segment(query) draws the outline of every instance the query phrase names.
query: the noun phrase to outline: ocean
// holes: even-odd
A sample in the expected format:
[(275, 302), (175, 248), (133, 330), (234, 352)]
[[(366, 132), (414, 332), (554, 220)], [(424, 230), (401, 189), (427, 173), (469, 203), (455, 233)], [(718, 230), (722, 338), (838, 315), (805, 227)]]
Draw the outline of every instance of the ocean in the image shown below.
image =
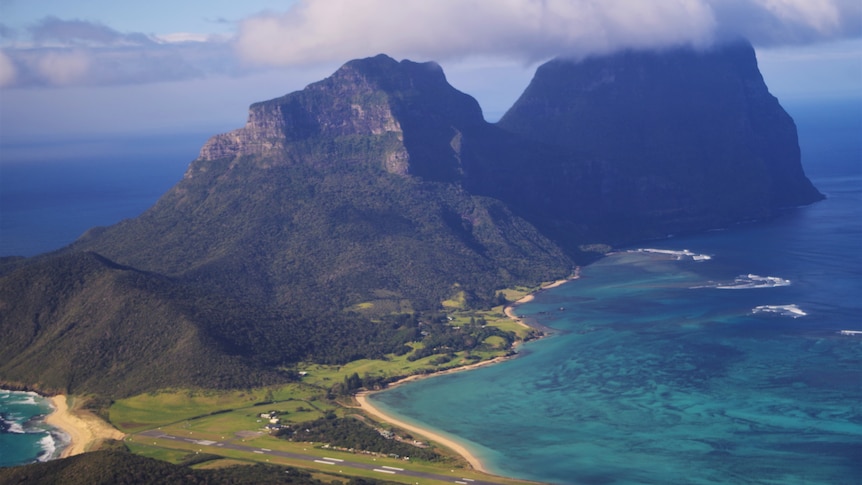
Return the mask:
[(48, 141), (40, 140), (0, 139), (0, 252), (0, 256), (31, 256), (57, 249), (69, 244), (92, 227), (110, 225), (139, 214), (154, 204), (159, 197), (182, 178), (184, 172), (209, 136), (202, 133), (150, 135), (74, 138), (62, 138)]
[(52, 459), (58, 457), (63, 448), (68, 442), (68, 437), (44, 424), (40, 419), (53, 410), (48, 400), (32, 392), (14, 392), (0, 389), (0, 467), (13, 466)]
[(796, 114), (808, 174), (828, 199), (810, 206), (791, 209), (778, 219), (695, 235), (674, 237), (622, 250), (582, 269), (580, 279), (539, 293), (533, 301), (516, 308), (516, 314), (557, 330), (552, 336), (523, 346), (520, 357), (496, 366), (423, 380), (373, 395), (373, 404), (417, 425), (433, 428), (464, 442), (495, 474), (557, 484), (703, 484), (726, 483), (779, 484), (850, 484), (862, 481), (862, 335), (842, 335), (841, 330), (862, 331), (862, 117), (857, 105), (839, 105)]
[[(674, 237), (621, 251), (582, 269), (582, 279), (539, 293), (533, 302), (518, 307), (516, 312), (557, 330), (551, 337), (522, 346), (520, 358), (495, 366), (411, 383), (373, 396), (374, 404), (419, 425), (432, 427), (465, 443), (497, 474), (559, 484), (698, 483), (858, 483), (862, 470), (862, 336), (842, 336), (838, 331), (862, 329), (862, 104), (831, 102), (784, 104), (797, 121), (806, 172), (828, 199), (813, 205), (789, 210), (779, 219), (696, 235)], [(112, 224), (141, 213), (178, 180), (209, 134), (197, 134), (56, 141), (4, 141), (0, 155), (0, 256), (37, 254), (63, 247), (92, 226)], [(59, 448), (31, 417), (47, 411), (38, 396), (15, 394), (0, 400), (2, 419), (35, 433), (15, 433), (11, 424), (0, 433), (0, 467), (55, 455)]]
[[(147, 135), (98, 138), (71, 138), (52, 140), (1, 140), (0, 161), (0, 256), (32, 256), (58, 249), (69, 244), (91, 227), (117, 223), (123, 219), (136, 216), (154, 204), (163, 193), (181, 179), (186, 168), (207, 138), (207, 134), (191, 133), (179, 135)], [(48, 401), (33, 393), (16, 393), (0, 390), (0, 467), (19, 465), (57, 457), (67, 443), (65, 435), (42, 422), (41, 417), (52, 410)]]

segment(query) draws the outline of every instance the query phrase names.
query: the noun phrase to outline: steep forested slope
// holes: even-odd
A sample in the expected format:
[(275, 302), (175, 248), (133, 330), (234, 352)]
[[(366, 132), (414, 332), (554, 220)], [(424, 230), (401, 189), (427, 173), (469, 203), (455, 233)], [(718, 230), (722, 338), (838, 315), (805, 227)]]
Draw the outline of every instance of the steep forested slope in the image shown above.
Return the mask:
[(423, 338), (413, 313), (438, 311), (442, 301), (454, 297), (472, 307), (489, 306), (502, 288), (560, 278), (597, 255), (593, 250), (681, 231), (701, 230), (775, 215), (788, 205), (811, 203), (821, 197), (802, 172), (794, 124), (765, 87), (750, 46), (736, 44), (707, 51), (626, 52), (578, 62), (557, 59), (539, 68), (534, 81), (498, 125), (485, 122), (476, 100), (449, 85), (440, 67), (380, 56), (348, 62), (330, 77), (286, 96), (252, 105), (246, 126), (210, 139), (181, 181), (141, 216), (107, 228), (95, 228), (67, 249), (28, 260), (2, 260), (0, 271), (0, 381), (57, 390), (121, 395), (172, 386), (237, 387), (290, 379), (280, 368), (302, 360), (333, 363), (409, 350), (404, 343)]

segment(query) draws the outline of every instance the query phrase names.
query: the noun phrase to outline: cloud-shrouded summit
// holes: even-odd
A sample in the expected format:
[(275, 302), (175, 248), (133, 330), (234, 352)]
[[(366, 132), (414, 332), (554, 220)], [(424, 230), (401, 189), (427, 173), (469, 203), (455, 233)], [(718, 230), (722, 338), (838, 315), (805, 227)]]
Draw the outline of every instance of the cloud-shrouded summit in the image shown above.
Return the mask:
[(701, 47), (729, 38), (745, 37), (758, 46), (799, 44), (857, 36), (862, 32), (862, 4), (853, 0), (670, 0), (656, 1), (608, 0), (441, 0), (430, 2), (419, 0), (364, 0), (302, 0), (284, 13), (263, 13), (241, 22), (236, 40), (237, 51), (242, 59), (258, 64), (283, 65), (347, 59), (376, 52), (386, 52), (394, 55), (442, 60), (475, 56), (495, 56), (516, 59), (529, 63), (559, 55), (581, 57), (631, 48), (657, 48), (682, 45)]
[(149, 30), (126, 32), (112, 28), (108, 11), (105, 18), (61, 18), (52, 14), (25, 25), (0, 24), (0, 86), (50, 86), (139, 84), (223, 75), (239, 76), (261, 67), (333, 64), (380, 53), (420, 60), (454, 61), (493, 57), (528, 66), (555, 56), (583, 57), (633, 48), (642, 49), (682, 46), (705, 47), (723, 39), (745, 37), (757, 47), (807, 44), (862, 36), (862, 4), (856, 0), (434, 0), (298, 0), (277, 11), (270, 10), (233, 20), (233, 31), (216, 33), (164, 32), (158, 35)]

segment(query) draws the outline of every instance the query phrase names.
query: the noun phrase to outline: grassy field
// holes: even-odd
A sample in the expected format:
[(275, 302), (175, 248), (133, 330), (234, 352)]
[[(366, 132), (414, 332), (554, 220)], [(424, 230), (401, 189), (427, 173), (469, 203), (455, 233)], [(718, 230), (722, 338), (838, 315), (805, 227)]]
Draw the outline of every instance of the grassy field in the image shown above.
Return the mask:
[(243, 410), (260, 406), (268, 410), (276, 404), (258, 404), (261, 403), (278, 403), (278, 406), (289, 406), (283, 402), (300, 402), (313, 409), (332, 408), (332, 405), (323, 404), (325, 393), (316, 387), (302, 384), (292, 384), (278, 387), (240, 391), (176, 390), (145, 394), (117, 401), (110, 408), (110, 421), (121, 430), (125, 432), (135, 432), (156, 427), (193, 419), (198, 419), (229, 410)]
[[(381, 479), (403, 483), (431, 485), (443, 483), (448, 483), (465, 478), (476, 480), (489, 480), (488, 476), (466, 468), (463, 464), (457, 465), (450, 463), (436, 465), (416, 462), (407, 462), (392, 458), (351, 453), (322, 448), (308, 443), (293, 443), (266, 436), (247, 441), (242, 444), (251, 444), (256, 447), (322, 457), (337, 458), (372, 465), (378, 467), (389, 466), (453, 477), (445, 481), (424, 479), (400, 475), (390, 475), (382, 476), (377, 472), (340, 465), (333, 467), (329, 465), (321, 469), (310, 469), (324, 472), (322, 480), (344, 479), (346, 477), (363, 477)], [(218, 453), (223, 459), (206, 462), (200, 466), (213, 467), (246, 463), (254, 461), (291, 466), (308, 469), (311, 462), (269, 455), (265, 458), (252, 452), (210, 447), (174, 440), (133, 437), (127, 440), (127, 445), (133, 452), (159, 459), (179, 463), (196, 453)], [(523, 484), (527, 482), (495, 477), (493, 481), (503, 484)]]
[[(496, 350), (459, 352), (445, 364), (433, 364), (436, 355), (413, 361), (404, 356), (389, 355), (383, 360), (360, 360), (337, 366), (303, 364), (293, 369), (303, 373), (302, 382), (267, 388), (230, 391), (192, 390), (184, 389), (150, 393), (116, 401), (109, 410), (110, 421), (121, 430), (131, 434), (125, 442), (134, 453), (174, 463), (182, 463), (195, 453), (215, 453), (223, 457), (196, 465), (200, 467), (214, 467), (262, 461), (307, 468), (312, 462), (273, 457), (265, 459), (253, 453), (226, 449), (206, 450), (195, 444), (175, 440), (144, 438), (133, 433), (155, 428), (172, 435), (192, 437), (199, 440), (228, 441), (277, 450), (324, 457), (340, 453), (313, 443), (295, 443), (270, 436), (264, 428), (269, 421), (260, 414), (276, 411), (284, 424), (309, 422), (333, 413), (340, 416), (359, 412), (348, 402), (341, 403), (327, 399), (328, 391), (351, 375), (391, 378), (430, 373), (470, 364), (505, 355), (509, 352), (506, 339), (493, 335), (484, 342)], [(522, 340), (531, 330), (505, 316), (503, 305), (484, 311), (465, 311), (456, 290), (455, 296), (447, 304), (451, 325), (459, 326), (481, 320), (486, 324), (514, 333)], [(462, 459), (447, 451), (452, 459), (443, 463), (409, 462), (409, 469), (453, 476), (488, 480), (487, 476), (473, 472)], [(327, 465), (316, 470), (327, 481), (336, 477), (353, 476), (383, 478), (410, 483), (430, 484), (438, 482), (417, 480), (406, 477), (383, 477), (372, 472), (354, 469), (336, 473)], [(403, 461), (388, 458), (357, 454), (345, 454), (344, 460), (404, 467)], [(508, 301), (516, 301), (538, 288), (516, 288), (503, 291)], [(520, 481), (494, 478), (501, 483), (525, 483)]]

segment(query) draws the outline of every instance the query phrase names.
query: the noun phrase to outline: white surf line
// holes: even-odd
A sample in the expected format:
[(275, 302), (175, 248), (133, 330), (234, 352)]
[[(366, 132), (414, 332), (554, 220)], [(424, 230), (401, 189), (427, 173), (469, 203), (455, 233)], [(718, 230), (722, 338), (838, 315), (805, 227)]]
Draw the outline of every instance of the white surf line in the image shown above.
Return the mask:
[(384, 469), (376, 468), (372, 471), (383, 473), (392, 474), (396, 474), (396, 471)]
[(405, 469), (396, 467), (388, 466), (383, 466), (380, 468), (387, 469), (397, 471), (405, 471), (403, 470)]

